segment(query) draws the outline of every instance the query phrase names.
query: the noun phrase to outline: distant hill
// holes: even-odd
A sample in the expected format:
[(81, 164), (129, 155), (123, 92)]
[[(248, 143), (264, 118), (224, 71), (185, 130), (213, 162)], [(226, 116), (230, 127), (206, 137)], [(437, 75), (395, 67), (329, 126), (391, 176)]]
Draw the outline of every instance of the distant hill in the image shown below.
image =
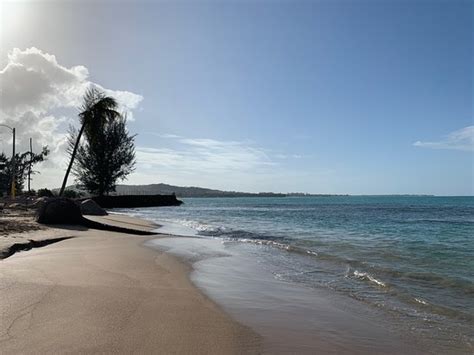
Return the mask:
[[(334, 196), (340, 196), (342, 195), (320, 194), (296, 193), (279, 193), (267, 192), (253, 193), (233, 191), (226, 191), (192, 186), (186, 187), (172, 185), (161, 183), (156, 184), (140, 185), (117, 185), (115, 193), (111, 193), (111, 195), (154, 195), (158, 194), (165, 195), (175, 194), (178, 198), (195, 197), (288, 197), (311, 196), (325, 197)], [(89, 195), (77, 187), (77, 185), (71, 185), (66, 188), (68, 189), (83, 193), (84, 196)], [(54, 189), (55, 193), (60, 189)]]
[(250, 197), (254, 196), (265, 197), (285, 197), (287, 194), (266, 192), (256, 193), (250, 193), (231, 191), (224, 191), (198, 187), (183, 187), (159, 183), (158, 184), (140, 185), (117, 185), (116, 192), (117, 195), (131, 195), (135, 194), (139, 195), (154, 194), (176, 194), (177, 197)]
[[(281, 193), (267, 192), (253, 193), (233, 191), (227, 191), (191, 186), (185, 187), (172, 185), (161, 183), (156, 184), (138, 185), (117, 185), (115, 193), (111, 193), (111, 195), (170, 195), (174, 193), (177, 198), (196, 197), (323, 197), (346, 196), (351, 196), (347, 194), (316, 194), (297, 192)], [(435, 195), (412, 194), (397, 194), (393, 195), (364, 195), (367, 196), (392, 196), (409, 197), (432, 196)], [(73, 190), (82, 194), (82, 196), (89, 196), (89, 194), (82, 190), (76, 185), (70, 185), (65, 189), (69, 190)], [(51, 190), (57, 194), (59, 190), (58, 188)]]

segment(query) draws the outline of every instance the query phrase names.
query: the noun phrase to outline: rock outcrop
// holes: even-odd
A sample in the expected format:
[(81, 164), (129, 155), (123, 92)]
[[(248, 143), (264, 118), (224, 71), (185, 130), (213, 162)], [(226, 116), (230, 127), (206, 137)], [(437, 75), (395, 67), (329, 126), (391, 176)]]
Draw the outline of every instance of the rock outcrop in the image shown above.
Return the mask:
[(93, 200), (92, 199), (89, 199), (82, 201), (80, 205), (81, 211), (83, 215), (92, 215), (101, 216), (108, 215), (108, 213), (98, 204)]
[(39, 207), (36, 218), (38, 223), (47, 224), (81, 224), (83, 221), (81, 210), (78, 204), (76, 204), (73, 200), (65, 198), (51, 198), (46, 201)]
[(96, 202), (103, 208), (126, 208), (147, 207), (170, 206), (180, 206), (183, 202), (177, 199), (173, 193), (172, 195), (131, 195), (109, 196), (98, 196), (91, 198)]
[(68, 225), (81, 225), (87, 228), (117, 232), (122, 233), (141, 235), (153, 235), (157, 233), (150, 231), (139, 230), (116, 226), (98, 222), (83, 217), (80, 206), (76, 201), (66, 198), (51, 198), (44, 202), (38, 210), (36, 219), (38, 223), (53, 225), (57, 224)]

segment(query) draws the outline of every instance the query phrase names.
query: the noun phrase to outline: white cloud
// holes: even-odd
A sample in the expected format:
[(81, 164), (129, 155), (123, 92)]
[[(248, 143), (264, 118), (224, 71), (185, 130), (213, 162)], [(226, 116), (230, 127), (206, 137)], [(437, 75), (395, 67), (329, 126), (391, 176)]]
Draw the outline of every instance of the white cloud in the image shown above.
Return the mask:
[[(137, 109), (143, 97), (128, 91), (111, 90), (89, 81), (89, 70), (81, 65), (69, 67), (60, 63), (56, 57), (33, 47), (25, 50), (15, 49), (9, 52), (6, 66), (0, 70), (0, 122), (17, 128), (17, 151), (25, 151), (28, 147), (28, 140), (32, 136), (35, 151), (39, 151), (41, 146), (48, 145), (51, 153), (47, 161), (37, 168), (42, 174), (35, 176), (33, 183), (34, 187), (59, 187), (67, 161), (66, 150), (66, 131), (69, 123), (77, 124), (77, 108), (81, 103), (82, 97), (86, 89), (92, 85), (101, 88), (108, 94), (115, 97), (131, 119), (131, 111)], [(273, 189), (278, 189), (275, 184), (283, 186), (297, 180), (296, 176), (304, 180), (311, 178), (306, 174), (302, 175), (298, 172), (285, 170), (278, 159), (299, 159), (297, 154), (282, 154), (264, 149), (251, 142), (227, 141), (204, 138), (188, 138), (173, 134), (160, 134), (145, 132), (162, 138), (161, 146), (137, 148), (137, 157), (138, 163), (136, 172), (130, 176), (129, 183), (142, 183), (165, 182), (184, 185), (195, 184), (226, 189), (231, 188), (246, 190)], [(11, 133), (4, 129), (0, 129), (0, 150), (11, 153)]]
[(276, 154), (275, 157), (279, 159), (301, 159), (302, 157), (301, 155), (297, 154), (289, 154), (291, 155), (285, 154)]
[[(132, 111), (138, 107), (143, 97), (132, 92), (108, 89), (90, 81), (88, 69), (81, 65), (69, 67), (60, 64), (54, 55), (45, 52), (33, 47), (23, 50), (16, 48), (9, 52), (7, 64), (0, 72), (0, 122), (16, 128), (18, 151), (25, 151), (28, 147), (29, 138), (32, 137), (37, 152), (42, 145), (48, 145), (51, 151), (50, 157), (40, 168), (42, 174), (35, 177), (36, 185), (59, 186), (66, 159), (65, 148), (65, 133), (68, 121), (77, 123), (77, 113), (74, 109), (80, 105), (84, 93), (91, 85), (101, 89), (118, 100), (121, 110), (127, 113), (130, 120)], [(8, 152), (7, 147), (11, 140), (9, 131), (1, 129), (0, 134), (0, 147)], [(71, 111), (71, 116), (66, 118), (64, 112)], [(52, 181), (51, 176), (56, 176), (57, 181)]]
[[(299, 191), (304, 186), (321, 186), (333, 180), (333, 171), (305, 167), (305, 169), (291, 168), (285, 163), (290, 159), (298, 159), (302, 157), (294, 154), (280, 154), (261, 147), (252, 142), (244, 141), (227, 141), (204, 138), (186, 138), (181, 136), (161, 134), (160, 137), (168, 139), (161, 142), (164, 146), (159, 148), (143, 147), (137, 147), (137, 168), (135, 173), (130, 176), (128, 183), (133, 184), (147, 184), (161, 182), (184, 186), (196, 186), (216, 188), (226, 190), (232, 190), (256, 192), (261, 191)], [(284, 155), (285, 162), (280, 161)]]
[(276, 164), (268, 156), (263, 149), (249, 145), (248, 143), (232, 141), (222, 141), (211, 139), (191, 139), (178, 137), (173, 140), (179, 145), (178, 148), (155, 148), (137, 147), (137, 158), (138, 164), (147, 169), (156, 168), (158, 172), (164, 169), (171, 170), (176, 174), (185, 173), (194, 173), (199, 174), (203, 173), (222, 174), (250, 171), (254, 173)]
[[(135, 173), (130, 176), (127, 183), (136, 184), (147, 184), (161, 182), (185, 186), (198, 186), (215, 188), (227, 190), (252, 191), (291, 191), (298, 190), (297, 186), (306, 186), (324, 181), (327, 177), (328, 172), (305, 167), (304, 171), (297, 168), (290, 168), (279, 160), (282, 154), (263, 148), (249, 141), (227, 141), (204, 138), (190, 138), (169, 134), (154, 134), (167, 140), (161, 141), (162, 147), (137, 147), (137, 168)], [(295, 154), (287, 154), (284, 159), (297, 159), (302, 157)]]
[(181, 138), (183, 137), (175, 134), (166, 134), (154, 132), (147, 132), (144, 134), (149, 134), (160, 138), (169, 139), (176, 139)]
[(470, 151), (474, 151), (474, 125), (472, 126), (468, 126), (453, 132), (449, 134), (443, 139), (439, 141), (430, 142), (418, 141), (414, 143), (414, 146), (435, 149), (446, 149), (453, 150)]
[(162, 134), (147, 132), (162, 139), (159, 142), (160, 148), (144, 147), (137, 147), (137, 168), (127, 181), (131, 184), (149, 184), (161, 182), (184, 186), (198, 186), (215, 188), (225, 190), (252, 191), (294, 191), (298, 190), (297, 186), (304, 181), (306, 185), (316, 183), (327, 177), (327, 171), (305, 166), (304, 171), (297, 165), (289, 166), (304, 157), (297, 154), (285, 154), (262, 147), (251, 141), (220, 140), (207, 138), (189, 138), (174, 134)]

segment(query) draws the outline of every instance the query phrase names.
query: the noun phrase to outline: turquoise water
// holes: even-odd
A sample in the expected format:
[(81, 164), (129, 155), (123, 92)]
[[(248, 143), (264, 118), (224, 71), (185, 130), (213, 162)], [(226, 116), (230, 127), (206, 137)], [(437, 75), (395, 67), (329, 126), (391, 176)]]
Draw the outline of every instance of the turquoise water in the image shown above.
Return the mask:
[(408, 326), (422, 335), (441, 341), (465, 344), (466, 349), (472, 349), (474, 318), (474, 197), (363, 196), (335, 197), (239, 198), (200, 198), (184, 199), (185, 204), (179, 207), (136, 209), (127, 212), (162, 223), (182, 226), (199, 235), (220, 238), (226, 243), (242, 243), (255, 246), (249, 251), (272, 271), (275, 278), (308, 286), (326, 288), (381, 309), (402, 326)]

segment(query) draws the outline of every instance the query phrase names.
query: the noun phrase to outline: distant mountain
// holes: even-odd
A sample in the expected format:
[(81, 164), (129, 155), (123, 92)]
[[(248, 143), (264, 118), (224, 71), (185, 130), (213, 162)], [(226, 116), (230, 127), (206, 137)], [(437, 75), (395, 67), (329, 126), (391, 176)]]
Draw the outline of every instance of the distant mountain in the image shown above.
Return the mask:
[(140, 185), (117, 185), (116, 192), (117, 195), (124, 195), (171, 194), (175, 193), (177, 197), (250, 197), (254, 196), (265, 197), (283, 197), (287, 196), (287, 194), (266, 192), (256, 193), (250, 193), (231, 191), (224, 191), (198, 187), (183, 187), (159, 183), (158, 184)]

